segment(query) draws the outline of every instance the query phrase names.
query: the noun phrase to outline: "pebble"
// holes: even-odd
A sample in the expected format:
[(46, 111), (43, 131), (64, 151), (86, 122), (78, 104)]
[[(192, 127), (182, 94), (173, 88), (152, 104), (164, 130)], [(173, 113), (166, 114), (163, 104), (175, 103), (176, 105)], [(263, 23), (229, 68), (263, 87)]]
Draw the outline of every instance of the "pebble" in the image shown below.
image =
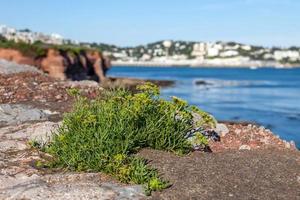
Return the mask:
[(296, 147), (296, 145), (294, 141), (290, 141), (290, 144), (295, 147)]
[(289, 142), (285, 141), (284, 140), (285, 148), (290, 149), (291, 148), (291, 144)]
[(241, 132), (241, 129), (236, 129), (235, 132), (238, 136)]
[(251, 150), (251, 147), (248, 145), (241, 145), (239, 148), (239, 150)]

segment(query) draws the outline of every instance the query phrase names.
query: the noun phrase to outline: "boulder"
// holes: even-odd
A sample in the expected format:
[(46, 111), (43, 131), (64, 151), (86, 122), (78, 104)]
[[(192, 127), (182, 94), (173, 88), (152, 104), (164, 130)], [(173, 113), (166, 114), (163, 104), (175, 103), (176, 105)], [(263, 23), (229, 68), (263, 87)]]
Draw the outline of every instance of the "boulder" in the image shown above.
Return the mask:
[(222, 137), (226, 136), (229, 132), (229, 131), (228, 127), (224, 124), (220, 123), (217, 123), (215, 128), (214, 131), (220, 135)]

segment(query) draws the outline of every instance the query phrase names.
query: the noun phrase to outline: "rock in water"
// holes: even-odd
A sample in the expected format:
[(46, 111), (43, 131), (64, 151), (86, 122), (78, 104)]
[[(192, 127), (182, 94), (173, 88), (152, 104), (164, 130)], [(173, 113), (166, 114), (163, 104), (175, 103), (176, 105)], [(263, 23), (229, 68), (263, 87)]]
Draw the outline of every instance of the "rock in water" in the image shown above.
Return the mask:
[(197, 85), (201, 85), (205, 86), (212, 85), (212, 83), (207, 82), (203, 80), (199, 80), (195, 81), (196, 86)]

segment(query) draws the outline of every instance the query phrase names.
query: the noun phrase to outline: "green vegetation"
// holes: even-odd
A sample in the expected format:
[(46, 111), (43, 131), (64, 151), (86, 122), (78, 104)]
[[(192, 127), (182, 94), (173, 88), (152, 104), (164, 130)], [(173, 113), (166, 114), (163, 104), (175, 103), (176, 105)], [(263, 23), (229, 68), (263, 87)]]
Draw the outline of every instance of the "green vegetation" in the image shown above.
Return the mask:
[(46, 46), (43, 44), (37, 43), (33, 44), (29, 44), (22, 42), (16, 42), (4, 39), (3, 37), (1, 40), (0, 38), (0, 48), (15, 49), (20, 51), (23, 55), (36, 58), (37, 57), (46, 55)]
[(299, 65), (300, 64), (300, 60), (291, 60), (288, 58), (283, 58), (280, 62), (281, 64), (285, 64), (288, 63), (294, 65)]
[[(207, 139), (199, 134), (194, 140), (190, 141), (185, 137), (187, 133), (193, 129), (193, 113), (201, 114), (202, 118), (197, 125), (214, 126), (215, 122), (211, 116), (197, 108), (189, 105), (184, 101), (174, 96), (173, 101), (167, 101), (159, 97), (160, 93), (159, 88), (151, 83), (148, 83), (137, 88), (139, 92), (133, 94), (128, 91), (122, 89), (107, 91), (96, 99), (90, 100), (80, 95), (78, 91), (73, 89), (68, 92), (72, 95), (76, 97), (76, 102), (72, 111), (64, 116), (63, 124), (53, 138), (52, 142), (43, 147), (46, 151), (54, 156), (54, 160), (47, 165), (51, 167), (65, 167), (70, 170), (81, 171), (101, 171), (112, 175), (125, 183), (130, 183), (143, 184), (148, 195), (152, 191), (164, 189), (169, 186), (168, 182), (161, 179), (158, 173), (155, 169), (150, 168), (145, 160), (134, 155), (139, 149), (148, 147), (155, 149), (170, 151), (181, 155), (187, 153), (192, 150), (192, 145), (195, 143), (207, 145)], [(38, 146), (34, 142), (32, 146)]]
[(88, 48), (83, 46), (77, 45), (66, 44), (62, 45), (58, 45), (46, 44), (39, 41), (36, 42), (32, 44), (27, 43), (23, 42), (16, 42), (11, 40), (7, 40), (3, 37), (0, 37), (0, 48), (13, 49), (18, 50), (25, 56), (31, 57), (32, 58), (36, 58), (45, 56), (47, 53), (47, 49), (51, 48), (56, 50), (71, 53), (69, 54), (75, 57), (75, 56), (81, 54), (79, 53), (83, 51), (94, 50), (99, 50), (95, 48)]

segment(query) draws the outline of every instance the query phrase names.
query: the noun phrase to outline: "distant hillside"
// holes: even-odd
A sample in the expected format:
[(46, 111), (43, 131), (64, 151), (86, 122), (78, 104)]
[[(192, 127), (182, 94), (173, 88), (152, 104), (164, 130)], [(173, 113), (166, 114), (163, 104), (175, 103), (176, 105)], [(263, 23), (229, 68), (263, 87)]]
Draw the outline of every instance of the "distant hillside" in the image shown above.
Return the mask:
[(175, 61), (178, 60), (196, 60), (201, 61), (206, 60), (221, 59), (246, 58), (250, 61), (256, 61), (275, 62), (283, 64), (300, 64), (300, 47), (280, 48), (278, 47), (268, 48), (261, 46), (247, 45), (234, 42), (216, 42), (212, 43), (208, 42), (198, 42), (176, 41), (167, 41), (169, 43), (166, 47), (166, 41), (159, 41), (158, 42), (132, 47), (118, 47), (113, 45), (99, 44), (93, 43), (91, 46), (101, 49), (107, 54), (111, 55), (113, 60), (122, 61), (154, 61), (163, 58)]
[(16, 48), (24, 53), (34, 57), (45, 55), (44, 46), (77, 53), (82, 50), (91, 49), (100, 51), (111, 58), (114, 63), (122, 65), (126, 64), (143, 65), (180, 65), (203, 66), (292, 66), (300, 66), (300, 47), (292, 47), (286, 48), (274, 47), (270, 48), (254, 45), (248, 45), (235, 42), (224, 42), (220, 41), (216, 42), (179, 41), (160, 41), (144, 45), (140, 45), (132, 47), (121, 47), (109, 44), (90, 42), (79, 42), (63, 38), (57, 34), (52, 34), (48, 35), (41, 33), (33, 32), (29, 29), (19, 30), (5, 26), (0, 26), (0, 48), (6, 48), (11, 47)]

